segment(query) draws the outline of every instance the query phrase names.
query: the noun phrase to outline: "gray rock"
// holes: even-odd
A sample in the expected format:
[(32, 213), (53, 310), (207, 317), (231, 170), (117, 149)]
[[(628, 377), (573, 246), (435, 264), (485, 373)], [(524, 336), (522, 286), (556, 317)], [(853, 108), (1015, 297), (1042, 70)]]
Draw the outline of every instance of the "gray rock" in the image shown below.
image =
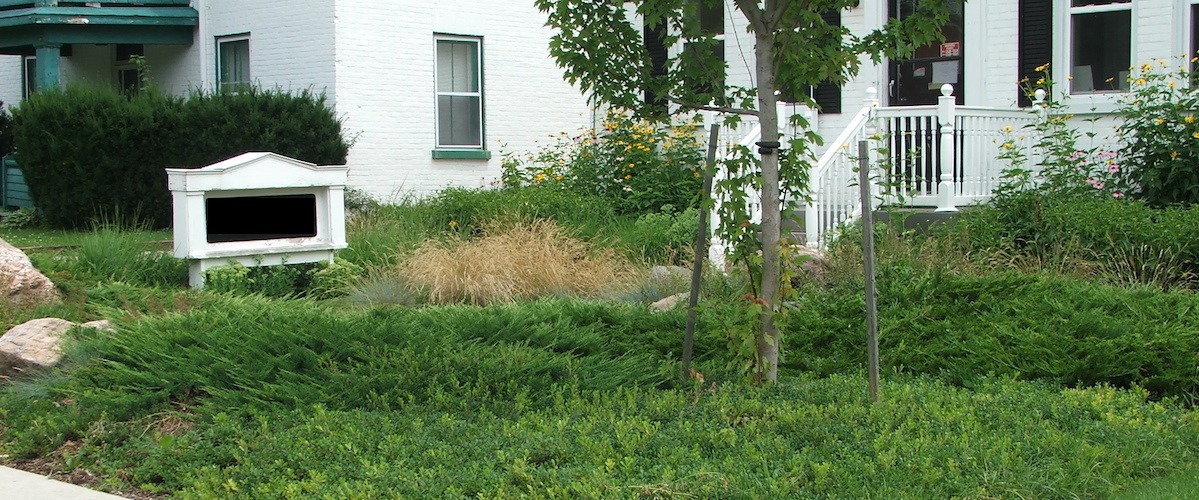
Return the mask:
[(61, 302), (61, 297), (54, 284), (34, 267), (24, 252), (0, 239), (0, 292), (9, 303), (21, 307)]
[(669, 296), (649, 305), (649, 309), (653, 312), (658, 313), (671, 310), (677, 307), (681, 304), (686, 304), (690, 295), (689, 291)]
[(8, 330), (0, 339), (0, 376), (7, 376), (31, 368), (45, 368), (53, 366), (61, 360), (62, 354), (59, 344), (63, 333), (75, 326), (73, 322), (57, 318), (42, 318), (29, 321)]
[(80, 327), (87, 328), (93, 328), (98, 329), (105, 332), (111, 333), (115, 332), (115, 328), (111, 326), (110, 320), (103, 319), (105, 320), (98, 320), (86, 322), (79, 325)]
[(650, 270), (649, 279), (657, 283), (690, 283), (691, 275), (691, 270), (680, 266), (655, 266)]

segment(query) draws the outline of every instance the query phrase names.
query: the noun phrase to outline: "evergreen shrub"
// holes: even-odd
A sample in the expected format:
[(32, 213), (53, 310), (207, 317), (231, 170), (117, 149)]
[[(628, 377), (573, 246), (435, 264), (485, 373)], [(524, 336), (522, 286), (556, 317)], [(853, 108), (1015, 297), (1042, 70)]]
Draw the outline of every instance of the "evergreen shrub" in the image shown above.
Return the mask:
[(126, 96), (109, 89), (72, 85), (64, 89), (37, 92), (15, 109), (13, 135), (17, 156), (35, 204), (42, 210), (50, 224), (61, 227), (83, 227), (96, 218), (115, 213), (162, 229), (171, 223), (171, 206), (164, 168), (197, 168), (249, 151), (269, 151), (317, 164), (345, 164), (349, 146), (339, 121), (321, 94), (304, 91), (292, 94), (251, 88), (239, 93), (214, 94), (198, 91), (184, 98), (148, 91)]

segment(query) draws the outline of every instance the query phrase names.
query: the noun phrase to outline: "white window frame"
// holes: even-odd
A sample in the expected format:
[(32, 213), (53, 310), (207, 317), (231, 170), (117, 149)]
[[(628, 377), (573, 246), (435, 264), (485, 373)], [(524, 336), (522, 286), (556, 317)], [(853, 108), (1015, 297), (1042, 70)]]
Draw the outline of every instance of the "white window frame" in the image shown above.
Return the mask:
[[(485, 150), (486, 136), (483, 60), (483, 37), (479, 36), (455, 35), (436, 33), (433, 38), (434, 100), (435, 118), (434, 122), (435, 134), (435, 150)], [(438, 88), (439, 76), (439, 63), (438, 50), (441, 42), (466, 42), (475, 44), (475, 69), (478, 82), (478, 89), (474, 92), (443, 92)], [(442, 96), (459, 97), (478, 97), (478, 103), (477, 112), (480, 125), (479, 144), (443, 144), (441, 136), (441, 108), (439, 101)]]
[(1199, 5), (1199, 0), (1180, 0), (1181, 15), (1175, 17), (1180, 20), (1180, 25), (1177, 31), (1179, 36), (1176, 39), (1183, 45), (1180, 47), (1175, 47), (1175, 53), (1183, 56), (1185, 64), (1188, 68), (1194, 68), (1199, 69), (1199, 65), (1190, 62), (1191, 59), (1199, 56), (1193, 49), (1199, 46), (1199, 40), (1194, 39), (1193, 34), (1194, 32), (1193, 27), (1195, 23), (1199, 23), (1199, 18), (1193, 15), (1194, 8)]
[(22, 73), (23, 79), (22, 84), (23, 98), (28, 98), (35, 92), (36, 88), (37, 72), (36, 70), (37, 60), (36, 56), (22, 56)]
[(1134, 66), (1137, 54), (1137, 20), (1138, 0), (1129, 0), (1119, 3), (1072, 7), (1072, 0), (1059, 0), (1054, 3), (1054, 19), (1065, 20), (1056, 24), (1063, 29), (1056, 30), (1053, 45), (1053, 74), (1055, 82), (1054, 93), (1069, 94), (1071, 111), (1078, 113), (1086, 113), (1090, 112), (1107, 113), (1115, 110), (1120, 96), (1125, 95), (1126, 91), (1106, 91), (1071, 93), (1071, 76), (1074, 66), (1072, 61), (1073, 15), (1121, 11), (1130, 11), (1129, 67)]
[[(216, 83), (215, 87), (217, 92), (232, 91), (236, 91), (237, 86), (252, 84), (253, 80), (252, 75), (252, 45), (250, 32), (240, 34), (219, 36), (215, 37), (216, 53)], [(246, 54), (248, 59), (246, 79), (233, 82), (226, 82), (222, 80), (222, 46), (227, 43), (236, 43), (242, 41), (246, 42)]]

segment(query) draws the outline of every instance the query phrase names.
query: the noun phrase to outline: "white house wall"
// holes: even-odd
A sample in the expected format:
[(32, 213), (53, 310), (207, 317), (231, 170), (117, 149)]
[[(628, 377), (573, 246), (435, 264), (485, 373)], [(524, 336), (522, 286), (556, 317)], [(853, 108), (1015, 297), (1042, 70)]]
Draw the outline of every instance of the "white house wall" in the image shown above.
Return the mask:
[(193, 5), (200, 12), (200, 26), (193, 46), (203, 65), (201, 77), (208, 89), (215, 87), (216, 73), (216, 38), (225, 36), (249, 34), (250, 78), (263, 88), (296, 91), (310, 89), (316, 92), (326, 92), (332, 104), (335, 94), (335, 73), (334, 4), (346, 1), (312, 0), (194, 0)]
[(5, 78), (0, 78), (0, 102), (3, 102), (5, 109), (11, 112), (10, 107), (18, 104), (21, 100), (23, 96), (23, 83), (21, 79), (23, 57), (19, 56), (0, 56), (0, 75), (16, 75), (15, 77)]
[[(490, 1), (450, 0), (435, 2), (382, 2), (363, 0), (336, 1), (337, 79), (337, 112), (345, 118), (345, 128), (358, 138), (349, 155), (350, 184), (386, 200), (430, 193), (449, 185), (480, 187), (494, 182), (499, 175), (502, 152), (526, 152), (549, 142), (549, 134), (577, 131), (591, 123), (590, 109), (580, 92), (563, 81), (561, 71), (548, 56), (548, 41), (553, 32), (544, 26), (545, 18), (529, 0)], [(485, 148), (493, 154), (490, 160), (432, 159), (435, 140), (434, 33), (482, 37)]]
[[(965, 100), (967, 105), (1008, 108), (1015, 105), (1018, 89), (1018, 0), (968, 0), (965, 5), (966, 39), (963, 49), (966, 78)], [(1188, 0), (1133, 0), (1134, 11), (1133, 46), (1133, 61), (1137, 63), (1164, 58), (1176, 57), (1187, 51)], [(850, 115), (860, 109), (870, 87), (878, 89), (882, 104), (887, 105), (888, 72), (886, 63), (876, 66), (865, 60), (858, 75), (842, 88), (843, 114), (821, 114), (819, 131), (827, 140), (835, 137), (845, 126)], [(746, 32), (746, 19), (732, 5), (732, 0), (726, 0), (726, 60), (728, 64), (728, 83), (735, 85), (752, 85), (750, 72), (753, 67), (753, 37)], [(863, 0), (860, 6), (842, 11), (842, 23), (855, 34), (862, 35), (881, 26), (886, 20), (887, 0)], [(1073, 112), (1080, 115), (1092, 114), (1094, 110), (1106, 112), (1112, 110), (1115, 96), (1109, 95), (1094, 100), (1075, 95)], [(1107, 119), (1094, 128), (1102, 136), (1111, 131), (1111, 120)], [(1067, 22), (1064, 17), (1057, 17), (1057, 31)], [(1055, 46), (1055, 55), (1066, 49), (1060, 43)], [(1058, 66), (1065, 59), (1056, 55)], [(1054, 0), (1065, 6), (1069, 0)]]

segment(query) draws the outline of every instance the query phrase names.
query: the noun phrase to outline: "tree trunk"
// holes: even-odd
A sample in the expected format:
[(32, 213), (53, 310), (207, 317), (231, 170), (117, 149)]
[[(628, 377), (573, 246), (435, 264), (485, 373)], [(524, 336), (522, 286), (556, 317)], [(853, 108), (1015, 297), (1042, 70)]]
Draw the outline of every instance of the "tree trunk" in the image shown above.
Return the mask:
[[(780, 335), (774, 323), (774, 316), (779, 300), (781, 265), (780, 249), (781, 219), (779, 165), (779, 150), (774, 150), (767, 154), (762, 154), (761, 221), (762, 274), (761, 279), (761, 298), (765, 303), (760, 319), (761, 330), (756, 341), (758, 360), (756, 379), (762, 382), (776, 382)], [(774, 52), (775, 36), (770, 30), (763, 30), (756, 33), (755, 51), (758, 100), (762, 142), (779, 142), (779, 118), (777, 112), (775, 90)]]

